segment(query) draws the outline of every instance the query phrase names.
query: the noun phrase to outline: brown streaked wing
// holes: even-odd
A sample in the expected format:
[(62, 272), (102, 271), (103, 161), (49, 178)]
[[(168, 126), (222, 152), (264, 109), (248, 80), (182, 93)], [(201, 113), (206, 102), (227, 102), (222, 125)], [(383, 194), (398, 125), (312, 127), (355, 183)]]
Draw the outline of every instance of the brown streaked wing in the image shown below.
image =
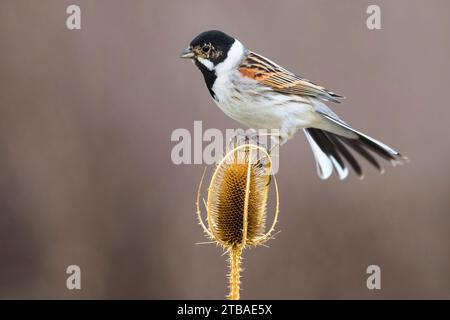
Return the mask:
[(270, 87), (274, 90), (281, 93), (312, 97), (327, 101), (339, 103), (339, 99), (343, 99), (344, 97), (327, 90), (326, 89), (296, 75), (283, 68), (271, 61), (253, 52), (249, 52), (247, 58), (241, 63), (239, 70), (243, 76), (251, 78), (260, 82)]

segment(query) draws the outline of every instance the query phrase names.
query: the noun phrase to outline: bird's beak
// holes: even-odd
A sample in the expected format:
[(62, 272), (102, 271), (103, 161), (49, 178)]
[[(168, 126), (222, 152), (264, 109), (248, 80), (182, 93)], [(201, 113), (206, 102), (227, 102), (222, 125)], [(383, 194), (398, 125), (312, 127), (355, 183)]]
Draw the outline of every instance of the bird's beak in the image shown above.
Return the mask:
[(193, 52), (191, 47), (189, 47), (185, 49), (181, 52), (180, 58), (193, 58), (194, 56), (194, 52)]

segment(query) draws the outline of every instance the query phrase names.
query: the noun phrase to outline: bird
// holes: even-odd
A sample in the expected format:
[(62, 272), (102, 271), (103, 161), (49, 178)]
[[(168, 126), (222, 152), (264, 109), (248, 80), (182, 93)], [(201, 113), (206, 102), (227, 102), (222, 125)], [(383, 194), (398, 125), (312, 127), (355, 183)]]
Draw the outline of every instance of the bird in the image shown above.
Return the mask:
[(219, 108), (228, 116), (246, 127), (254, 129), (277, 129), (279, 145), (286, 143), (299, 130), (303, 130), (314, 156), (318, 176), (322, 179), (327, 179), (335, 172), (341, 181), (348, 176), (350, 167), (361, 179), (365, 176), (359, 161), (353, 155), (358, 154), (382, 173), (385, 171), (377, 158), (381, 158), (395, 165), (408, 161), (407, 157), (385, 144), (353, 128), (330, 109), (326, 103), (339, 103), (346, 98), (291, 72), (265, 57), (248, 49), (237, 39), (219, 30), (211, 30), (200, 33), (192, 40), (187, 48), (182, 51), (180, 58), (191, 59), (203, 75), (208, 91)]

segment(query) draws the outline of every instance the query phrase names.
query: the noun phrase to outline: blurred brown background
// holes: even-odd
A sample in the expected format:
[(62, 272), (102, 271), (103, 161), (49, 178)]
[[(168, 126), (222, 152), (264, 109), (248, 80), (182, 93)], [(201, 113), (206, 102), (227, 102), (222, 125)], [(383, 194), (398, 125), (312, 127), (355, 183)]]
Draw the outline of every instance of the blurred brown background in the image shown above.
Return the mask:
[[(312, 154), (302, 133), (282, 148), (278, 179), (281, 195), (280, 233), (268, 248), (261, 247), (245, 252), (242, 297), (259, 299), (350, 298), (450, 298), (450, 199), (450, 143), (450, 109), (446, 95), (450, 89), (450, 3), (446, 1), (237, 1), (118, 1), (2, 0), (0, 14), (0, 298), (223, 298), (226, 293), (226, 258), (218, 246), (194, 244), (206, 240), (195, 218), (195, 195), (204, 165), (173, 165), (170, 158), (172, 131), (177, 128), (193, 129), (193, 120), (202, 120), (204, 128), (235, 128), (239, 125), (225, 116), (213, 103), (197, 69), (177, 56), (198, 32), (216, 27), (238, 37), (248, 47), (267, 56), (299, 74), (348, 97), (343, 105), (333, 106), (335, 111), (356, 127), (400, 150), (413, 161), (407, 166), (387, 168), (385, 176), (366, 166), (366, 180), (360, 181), (354, 175), (342, 183), (336, 178), (322, 182), (316, 175)], [(82, 291), (68, 291), (65, 286), (67, 265), (78, 264), (82, 270)], [(382, 269), (382, 291), (366, 290), (366, 266), (377, 263)], [(382, 31), (369, 31), (366, 27), (367, 5), (378, 4), (382, 10)], [(82, 11), (82, 31), (66, 30), (67, 5), (79, 4)]]

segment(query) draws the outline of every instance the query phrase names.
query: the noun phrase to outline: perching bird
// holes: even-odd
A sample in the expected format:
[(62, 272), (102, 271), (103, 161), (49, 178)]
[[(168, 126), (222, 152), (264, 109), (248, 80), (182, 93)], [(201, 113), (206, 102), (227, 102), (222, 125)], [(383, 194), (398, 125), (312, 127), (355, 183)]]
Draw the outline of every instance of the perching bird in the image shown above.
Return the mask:
[(207, 87), (215, 102), (224, 113), (245, 126), (255, 129), (279, 129), (280, 145), (292, 137), (297, 130), (302, 128), (312, 149), (320, 178), (325, 179), (330, 178), (334, 167), (340, 179), (345, 179), (348, 174), (347, 162), (359, 177), (363, 176), (361, 166), (348, 149), (352, 149), (381, 171), (384, 172), (374, 155), (380, 156), (394, 165), (407, 160), (400, 153), (386, 145), (354, 129), (335, 114), (324, 102), (339, 103), (344, 97), (328, 90), (287, 70), (266, 58), (245, 48), (241, 42), (220, 31), (213, 30), (200, 33), (181, 54), (181, 58), (191, 58), (203, 74)]

